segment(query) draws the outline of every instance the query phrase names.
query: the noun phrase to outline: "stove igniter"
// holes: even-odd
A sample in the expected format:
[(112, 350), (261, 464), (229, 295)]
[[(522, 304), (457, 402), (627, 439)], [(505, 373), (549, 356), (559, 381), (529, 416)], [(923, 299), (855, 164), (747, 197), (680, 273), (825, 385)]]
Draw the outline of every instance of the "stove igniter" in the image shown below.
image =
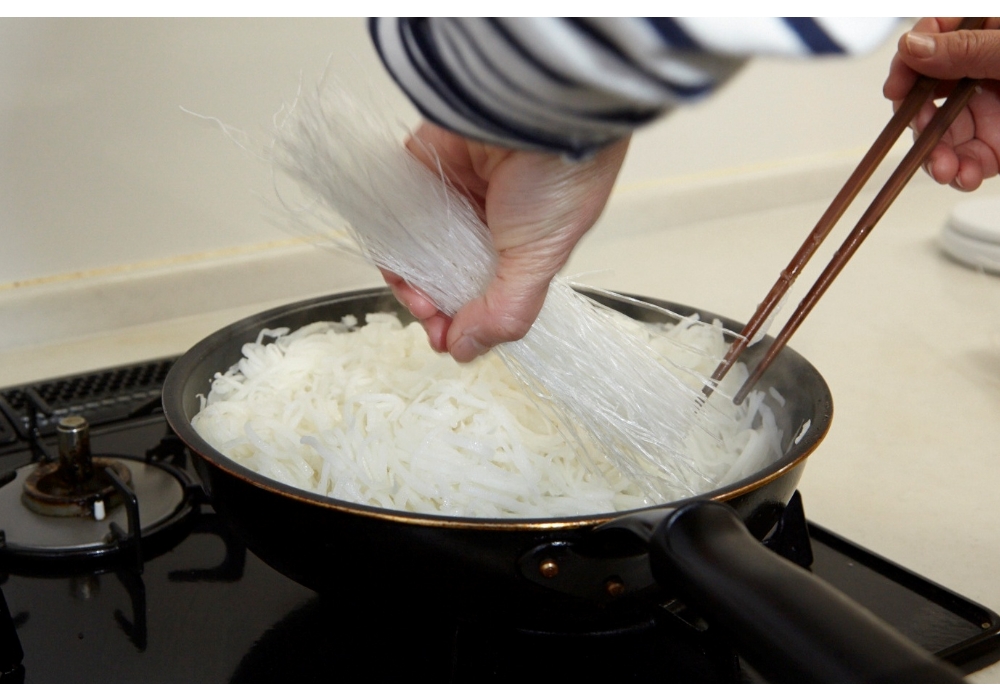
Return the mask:
[(41, 462), (23, 484), (22, 503), (31, 510), (42, 515), (64, 517), (76, 516), (103, 520), (108, 512), (124, 501), (107, 473), (112, 469), (121, 481), (131, 485), (131, 472), (120, 460), (92, 456), (90, 448), (89, 426), (87, 420), (80, 416), (66, 416), (58, 421), (57, 430), (59, 456), (57, 462)]

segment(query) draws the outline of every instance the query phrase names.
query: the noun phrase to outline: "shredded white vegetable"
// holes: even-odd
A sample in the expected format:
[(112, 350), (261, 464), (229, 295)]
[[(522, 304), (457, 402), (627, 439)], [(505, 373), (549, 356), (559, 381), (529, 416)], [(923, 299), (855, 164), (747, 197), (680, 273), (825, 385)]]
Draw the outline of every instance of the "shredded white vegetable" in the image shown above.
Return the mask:
[[(352, 316), (337, 322), (315, 323), (292, 332), (285, 328), (261, 331), (258, 342), (243, 346), (243, 359), (227, 372), (218, 374), (193, 423), (199, 434), (224, 455), (262, 475), (299, 488), (346, 501), (400, 511), (488, 518), (504, 517), (539, 518), (615, 512), (653, 504), (642, 487), (616, 470), (594, 443), (554, 422), (494, 352), (464, 366), (431, 350), (418, 323), (404, 328), (393, 314), (370, 314), (362, 326)], [(720, 393), (684, 442), (684, 450), (709, 483), (698, 480), (701, 492), (745, 477), (780, 455), (780, 433), (760, 391), (738, 407)], [(721, 326), (691, 321), (650, 332), (645, 341), (676, 365), (691, 370), (687, 380), (696, 388), (726, 349)], [(740, 387), (748, 374), (740, 364), (730, 372), (725, 383)], [(674, 499), (690, 495), (687, 489), (678, 489)]]

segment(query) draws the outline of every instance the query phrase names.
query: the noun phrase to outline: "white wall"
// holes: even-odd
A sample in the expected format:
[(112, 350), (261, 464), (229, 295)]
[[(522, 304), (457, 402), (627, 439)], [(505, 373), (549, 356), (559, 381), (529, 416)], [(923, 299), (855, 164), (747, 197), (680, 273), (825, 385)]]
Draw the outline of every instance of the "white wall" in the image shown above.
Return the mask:
[(638, 134), (620, 183), (644, 182), (664, 178), (710, 177), (723, 171), (751, 170), (856, 153), (858, 161), (892, 115), (891, 103), (882, 97), (882, 88), (898, 37), (907, 28), (903, 23), (878, 51), (862, 57), (801, 60), (758, 59), (750, 62), (732, 81), (708, 99), (671, 113), (667, 118)]
[[(6, 20), (0, 25), (0, 291), (45, 278), (130, 265), (157, 265), (287, 239), (295, 234), (272, 224), (269, 168), (230, 142), (214, 124), (183, 113), (181, 106), (247, 131), (257, 143), (264, 141), (272, 114), (294, 95), (302, 73), (306, 82), (315, 81), (327, 63), (350, 87), (386, 89), (404, 121), (413, 122), (416, 115), (379, 66), (362, 20)], [(894, 40), (883, 50), (868, 58), (795, 64), (758, 60), (712, 100), (676, 114), (638, 135), (620, 183), (632, 189), (665, 178), (697, 178), (728, 170), (779, 167), (789, 161), (863, 152), (891, 113), (880, 92)]]

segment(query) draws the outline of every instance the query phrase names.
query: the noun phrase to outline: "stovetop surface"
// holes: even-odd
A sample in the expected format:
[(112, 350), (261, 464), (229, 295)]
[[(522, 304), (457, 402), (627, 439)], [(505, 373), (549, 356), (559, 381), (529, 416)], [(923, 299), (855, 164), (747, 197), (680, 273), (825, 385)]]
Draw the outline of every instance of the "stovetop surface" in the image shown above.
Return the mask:
[[(727, 637), (678, 603), (651, 607), (648, 614), (612, 632), (564, 633), (420, 605), (419, 601), (326, 599), (273, 571), (245, 548), (208, 505), (201, 501), (169, 532), (144, 543), (141, 566), (127, 552), (95, 561), (38, 565), (0, 555), (0, 586), (10, 614), (0, 611), (0, 626), (12, 627), (23, 653), (22, 667), (6, 678), (31, 682), (417, 681), (533, 680), (698, 682), (758, 680), (756, 674), (736, 655)], [(927, 649), (971, 672), (1000, 659), (1000, 619), (993, 613), (817, 526), (810, 525), (811, 569)], [(93, 451), (155, 458), (189, 471), (186, 459), (156, 408), (155, 386), (125, 387), (131, 399), (116, 402), (90, 396), (79, 381), (67, 399), (49, 398), (45, 410), (104, 411), (92, 434)], [(1, 396), (0, 476), (33, 460), (23, 441), (25, 403), (13, 407), (9, 390)], [(155, 385), (160, 370), (148, 370), (149, 383)], [(109, 392), (113, 377), (100, 391)]]
[[(725, 638), (657, 609), (648, 619), (612, 634), (564, 634), (539, 632), (488, 621), (462, 619), (440, 611), (397, 606), (391, 601), (331, 600), (322, 597), (273, 571), (229, 536), (209, 508), (204, 510), (181, 545), (145, 563), (141, 576), (126, 567), (106, 571), (44, 576), (11, 573), (2, 578), (2, 589), (24, 653), (24, 680), (29, 683), (306, 681), (323, 682), (529, 680), (690, 682), (755, 680), (754, 672), (741, 662)], [(861, 551), (814, 526), (814, 571), (869, 607), (920, 644), (973, 672), (1000, 657), (996, 616), (939, 588), (920, 589), (923, 582), (879, 561), (874, 569)]]

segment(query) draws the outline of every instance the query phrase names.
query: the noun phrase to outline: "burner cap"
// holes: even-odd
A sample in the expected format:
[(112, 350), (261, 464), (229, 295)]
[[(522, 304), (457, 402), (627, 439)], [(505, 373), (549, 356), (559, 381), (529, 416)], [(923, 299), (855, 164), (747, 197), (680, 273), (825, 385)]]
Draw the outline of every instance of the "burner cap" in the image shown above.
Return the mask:
[(96, 520), (103, 520), (108, 510), (125, 502), (117, 484), (129, 485), (132, 479), (128, 468), (118, 461), (105, 458), (92, 458), (88, 421), (83, 416), (71, 415), (61, 418), (57, 425), (58, 447), (58, 461), (40, 463), (24, 482), (22, 501), (28, 508), (42, 515), (65, 517), (69, 516), (92, 517)]
[(131, 472), (120, 460), (96, 457), (91, 459), (92, 473), (81, 482), (67, 478), (64, 470), (58, 462), (40, 463), (24, 482), (22, 501), (29, 509), (41, 515), (63, 517), (73, 516), (82, 517), (92, 517), (96, 520), (103, 520), (107, 512), (123, 503), (123, 498), (108, 475), (108, 470), (113, 470), (122, 482), (131, 484)]

